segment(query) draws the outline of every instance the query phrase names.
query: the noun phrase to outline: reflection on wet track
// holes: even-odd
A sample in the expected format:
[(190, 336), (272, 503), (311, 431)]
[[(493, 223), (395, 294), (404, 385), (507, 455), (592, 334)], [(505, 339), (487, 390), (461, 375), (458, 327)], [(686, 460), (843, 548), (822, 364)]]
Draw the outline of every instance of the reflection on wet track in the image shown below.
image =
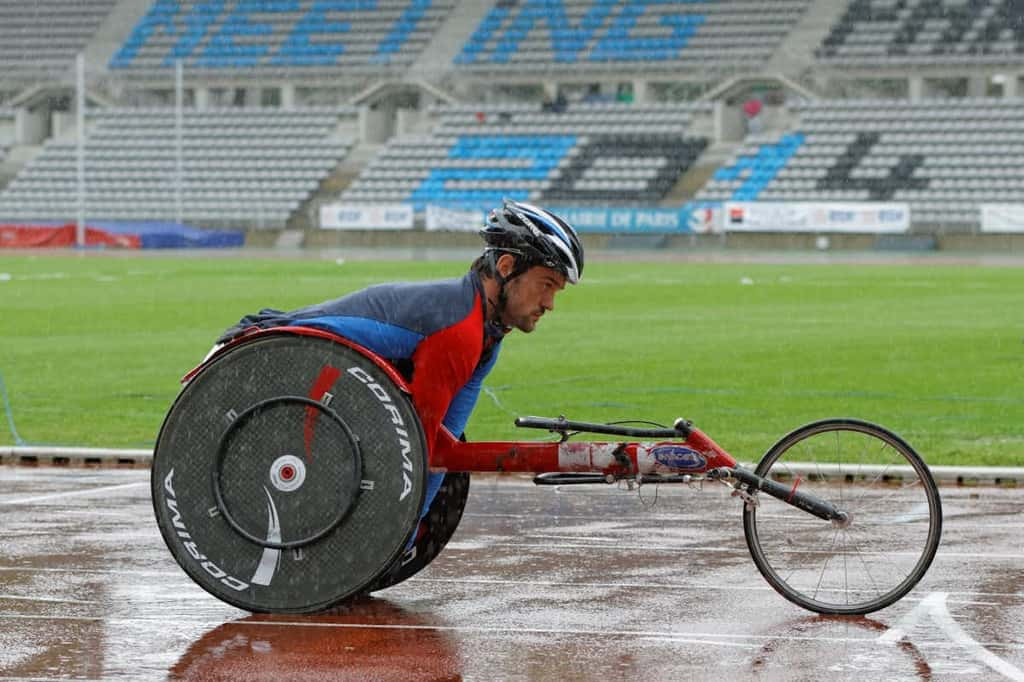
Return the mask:
[(0, 467), (0, 679), (235, 679), (528, 680), (835, 679), (1024, 680), (1024, 488), (943, 487), (944, 537), (934, 564), (922, 583), (902, 601), (867, 618), (824, 618), (799, 609), (772, 591), (756, 570), (744, 544), (740, 508), (725, 489), (661, 489), (655, 506), (645, 506), (636, 494), (608, 487), (538, 488), (516, 478), (475, 477), (464, 522), (441, 557), (417, 578), (322, 616), (254, 616), (221, 603), (194, 585), (169, 555), (152, 520), (147, 471)]

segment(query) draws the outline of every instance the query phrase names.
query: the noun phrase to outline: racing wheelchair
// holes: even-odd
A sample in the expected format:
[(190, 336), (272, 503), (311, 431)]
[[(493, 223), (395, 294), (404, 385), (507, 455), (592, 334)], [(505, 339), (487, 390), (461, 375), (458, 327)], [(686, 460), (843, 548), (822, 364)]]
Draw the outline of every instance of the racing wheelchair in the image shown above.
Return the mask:
[[(314, 328), (282, 327), (247, 334), (219, 349), (183, 379), (184, 386), (165, 418), (154, 452), (151, 483), (155, 515), (164, 540), (177, 562), (196, 583), (222, 601), (253, 612), (312, 613), (407, 580), (437, 557), (460, 524), (473, 472), (529, 472), (538, 485), (725, 485), (741, 505), (745, 539), (755, 566), (776, 592), (797, 605), (821, 614), (862, 615), (887, 607), (906, 595), (926, 573), (940, 543), (942, 514), (939, 491), (925, 462), (901, 437), (879, 426), (855, 419), (827, 419), (802, 426), (777, 441), (752, 469), (745, 467), (690, 422), (679, 418), (670, 426), (587, 423), (558, 418), (522, 417), (516, 426), (552, 432), (558, 440), (464, 443), (442, 430), (441, 440), (430, 453), (404, 378), (382, 358), (346, 339)], [(446, 472), (440, 490), (422, 516), (429, 471)], [(608, 442), (572, 440), (582, 432), (621, 438)]]

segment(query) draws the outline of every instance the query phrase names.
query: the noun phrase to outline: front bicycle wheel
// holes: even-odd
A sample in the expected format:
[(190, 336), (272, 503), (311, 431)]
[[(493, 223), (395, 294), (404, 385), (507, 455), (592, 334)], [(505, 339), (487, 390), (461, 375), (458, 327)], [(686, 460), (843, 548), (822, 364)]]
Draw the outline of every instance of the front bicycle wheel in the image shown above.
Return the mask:
[(743, 517), (745, 535), (753, 560), (764, 577), (785, 598), (802, 607), (822, 614), (863, 615), (889, 606), (909, 592), (924, 575), (936, 554), (941, 534), (941, 504), (937, 486), (920, 456), (902, 439), (878, 425), (851, 419), (829, 419), (805, 425), (784, 437), (767, 452), (755, 470), (756, 474), (828, 500), (848, 515), (843, 520), (824, 521), (769, 495), (757, 495), (758, 505), (745, 505)]

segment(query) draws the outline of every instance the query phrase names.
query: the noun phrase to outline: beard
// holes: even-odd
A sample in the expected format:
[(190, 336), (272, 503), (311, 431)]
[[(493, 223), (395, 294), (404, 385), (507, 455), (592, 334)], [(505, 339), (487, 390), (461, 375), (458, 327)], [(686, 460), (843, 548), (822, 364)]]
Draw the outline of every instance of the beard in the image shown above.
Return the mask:
[(528, 314), (518, 317), (516, 321), (512, 326), (525, 333), (529, 333), (535, 330), (541, 316), (543, 316), (543, 310), (535, 310)]

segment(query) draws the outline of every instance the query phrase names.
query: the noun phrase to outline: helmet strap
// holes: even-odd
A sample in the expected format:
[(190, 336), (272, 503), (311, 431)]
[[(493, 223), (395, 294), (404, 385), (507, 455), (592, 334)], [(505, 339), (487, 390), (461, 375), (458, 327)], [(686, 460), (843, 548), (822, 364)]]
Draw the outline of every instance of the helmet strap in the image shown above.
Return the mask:
[(498, 249), (491, 249), (488, 255), (493, 275), (499, 286), (497, 301), (492, 302), (493, 315), (491, 321), (493, 325), (507, 333), (511, 328), (502, 321), (502, 316), (508, 301), (506, 286), (509, 282), (524, 273), (531, 267), (524, 255), (518, 252), (504, 251), (504, 253), (510, 253), (515, 259), (515, 266), (508, 276), (502, 275), (497, 266), (497, 260), (502, 251)]

